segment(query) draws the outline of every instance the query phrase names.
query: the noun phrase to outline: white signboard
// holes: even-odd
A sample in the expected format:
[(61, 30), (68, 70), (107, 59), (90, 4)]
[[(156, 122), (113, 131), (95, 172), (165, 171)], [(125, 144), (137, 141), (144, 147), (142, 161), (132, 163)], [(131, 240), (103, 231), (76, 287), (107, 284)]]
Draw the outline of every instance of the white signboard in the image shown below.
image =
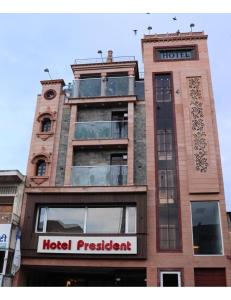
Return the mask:
[(133, 236), (123, 237), (119, 236), (115, 237), (89, 237), (77, 236), (73, 237), (59, 236), (39, 236), (37, 252), (42, 253), (53, 253), (76, 254), (137, 254), (137, 237)]
[(0, 224), (0, 249), (7, 249), (9, 245), (10, 234), (11, 230), (11, 224)]

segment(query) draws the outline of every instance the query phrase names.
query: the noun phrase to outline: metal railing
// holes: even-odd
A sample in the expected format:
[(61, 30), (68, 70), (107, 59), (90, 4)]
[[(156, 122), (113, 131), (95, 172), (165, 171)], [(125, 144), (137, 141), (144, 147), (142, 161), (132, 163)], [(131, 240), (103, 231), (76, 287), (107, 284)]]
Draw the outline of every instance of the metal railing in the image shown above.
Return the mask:
[(106, 165), (102, 166), (73, 166), (72, 169), (72, 186), (113, 186), (126, 185), (127, 183), (127, 165)]
[(73, 89), (71, 93), (71, 98), (87, 98), (104, 96), (108, 97), (109, 96), (121, 96), (134, 95), (134, 76), (123, 76), (121, 77), (109, 77), (91, 78), (79, 79), (73, 81)]
[(17, 186), (5, 185), (0, 185), (0, 195), (15, 195), (17, 192)]
[(74, 138), (78, 140), (99, 139), (124, 139), (128, 137), (128, 125), (127, 121), (93, 121), (91, 122), (76, 122), (75, 127), (75, 133)]
[(108, 61), (107, 62), (107, 57), (94, 58), (80, 59), (76, 59), (74, 60), (74, 64), (84, 64), (107, 63), (119, 62), (130, 61), (135, 61), (135, 56), (119, 56), (117, 57), (113, 57), (112, 62)]

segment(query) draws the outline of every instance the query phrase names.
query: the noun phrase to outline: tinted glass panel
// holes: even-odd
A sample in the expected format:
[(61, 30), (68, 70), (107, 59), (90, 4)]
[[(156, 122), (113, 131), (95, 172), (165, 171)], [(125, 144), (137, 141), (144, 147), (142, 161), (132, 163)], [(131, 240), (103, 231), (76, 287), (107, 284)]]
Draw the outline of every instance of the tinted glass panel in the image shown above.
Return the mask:
[(86, 232), (89, 233), (122, 233), (123, 231), (123, 208), (121, 207), (115, 207), (111, 208), (88, 208), (87, 219), (87, 227)]
[(39, 207), (38, 221), (37, 226), (37, 230), (38, 232), (42, 232), (43, 231), (44, 221), (44, 220), (46, 209), (45, 207), (41, 207), (40, 209)]
[(129, 81), (128, 77), (107, 77), (106, 82), (106, 95), (109, 96), (119, 96), (128, 95), (128, 87)]
[(157, 209), (159, 216), (157, 225), (159, 230), (159, 245), (160, 249), (167, 250), (177, 249), (180, 248), (179, 217), (178, 207), (177, 186), (178, 182), (176, 170), (175, 136), (174, 115), (173, 102), (172, 104), (171, 76), (168, 74), (155, 75), (155, 102), (156, 126), (157, 156), (159, 200)]
[(89, 78), (87, 79), (80, 79), (79, 82), (79, 97), (96, 97), (101, 95), (101, 78)]
[(136, 233), (136, 207), (127, 207), (127, 233)]
[(85, 212), (84, 208), (49, 208), (48, 210), (47, 223), (47, 232), (62, 232), (79, 233), (83, 233), (84, 229), (84, 220)]
[(218, 206), (218, 203), (214, 201), (206, 202), (192, 202), (192, 215), (193, 231), (194, 253), (197, 254), (207, 255), (210, 254), (222, 254), (222, 245), (220, 225)]

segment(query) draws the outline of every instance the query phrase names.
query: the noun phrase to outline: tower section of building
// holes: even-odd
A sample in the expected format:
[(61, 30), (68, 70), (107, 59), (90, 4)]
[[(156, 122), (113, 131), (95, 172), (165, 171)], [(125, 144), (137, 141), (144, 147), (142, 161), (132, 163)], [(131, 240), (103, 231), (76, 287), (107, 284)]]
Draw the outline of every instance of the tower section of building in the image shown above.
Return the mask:
[(230, 285), (230, 262), (227, 257), (230, 252), (225, 206), (224, 193), (218, 139), (213, 95), (207, 45), (207, 37), (202, 31), (194, 33), (160, 34), (145, 36), (142, 41), (143, 56), (145, 75), (146, 131), (147, 163), (147, 182), (148, 192), (147, 196), (148, 244), (148, 259), (150, 263), (150, 272), (153, 272), (153, 283), (157, 282), (161, 285), (171, 285), (171, 279), (180, 285), (197, 286)]

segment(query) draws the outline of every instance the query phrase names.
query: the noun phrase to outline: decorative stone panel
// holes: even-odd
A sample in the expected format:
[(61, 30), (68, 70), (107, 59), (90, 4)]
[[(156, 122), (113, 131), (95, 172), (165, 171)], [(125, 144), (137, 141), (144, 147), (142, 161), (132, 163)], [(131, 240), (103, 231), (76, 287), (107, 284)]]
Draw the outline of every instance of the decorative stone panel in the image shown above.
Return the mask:
[(205, 129), (204, 114), (203, 109), (202, 96), (201, 77), (189, 77), (188, 80), (188, 84), (190, 100), (191, 122), (192, 129), (193, 145), (193, 153), (195, 165), (196, 170), (200, 172), (207, 172), (208, 164), (208, 144)]

